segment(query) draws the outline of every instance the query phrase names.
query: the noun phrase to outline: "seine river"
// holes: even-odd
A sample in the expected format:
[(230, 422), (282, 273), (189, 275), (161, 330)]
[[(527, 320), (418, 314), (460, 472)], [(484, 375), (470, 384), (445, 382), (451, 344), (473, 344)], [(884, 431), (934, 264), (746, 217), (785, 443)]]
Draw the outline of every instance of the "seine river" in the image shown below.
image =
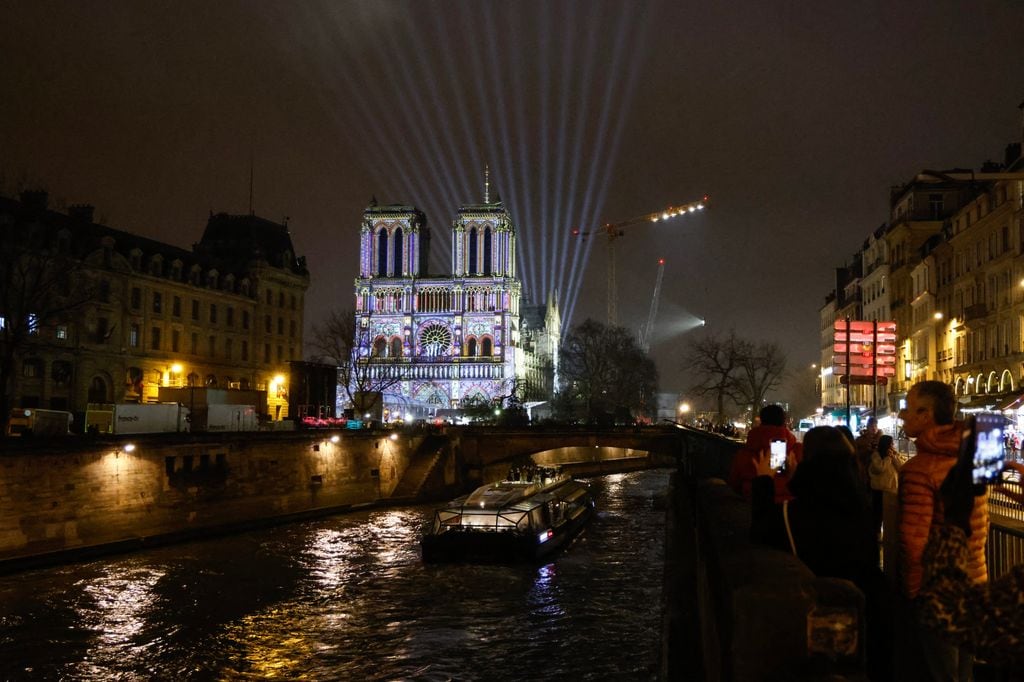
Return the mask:
[(367, 510), (226, 537), (2, 577), (0, 581), (0, 677), (7, 679), (116, 680), (247, 679), (379, 680), (643, 680), (656, 678), (660, 653), (661, 597), (668, 470), (657, 470), (592, 478), (599, 512), (575, 542), (545, 565), (423, 565), (419, 555), (418, 537), (432, 510), (427, 506)]

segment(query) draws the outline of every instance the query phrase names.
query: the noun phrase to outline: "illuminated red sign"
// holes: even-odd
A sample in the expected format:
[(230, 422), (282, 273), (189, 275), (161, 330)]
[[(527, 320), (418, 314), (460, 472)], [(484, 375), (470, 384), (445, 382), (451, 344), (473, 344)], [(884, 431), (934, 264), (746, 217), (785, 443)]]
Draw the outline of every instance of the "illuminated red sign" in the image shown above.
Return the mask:
[(871, 383), (872, 376), (881, 379), (896, 376), (896, 322), (857, 321), (837, 320), (834, 327), (833, 363), (834, 373), (841, 377), (842, 383), (849, 383), (842, 377), (853, 377), (852, 383)]

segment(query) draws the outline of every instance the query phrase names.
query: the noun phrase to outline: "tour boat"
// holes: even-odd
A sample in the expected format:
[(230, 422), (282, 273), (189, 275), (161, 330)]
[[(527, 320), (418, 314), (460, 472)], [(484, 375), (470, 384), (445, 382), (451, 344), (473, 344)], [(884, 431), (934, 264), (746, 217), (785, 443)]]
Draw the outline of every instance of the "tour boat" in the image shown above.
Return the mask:
[(573, 479), (567, 474), (553, 468), (531, 466), (512, 470), (505, 480), (483, 486), (435, 511), (432, 522), (422, 537), (423, 559), (428, 562), (465, 560), (476, 561), (507, 561), (540, 559), (570, 542), (592, 515), (595, 504), (588, 484)]

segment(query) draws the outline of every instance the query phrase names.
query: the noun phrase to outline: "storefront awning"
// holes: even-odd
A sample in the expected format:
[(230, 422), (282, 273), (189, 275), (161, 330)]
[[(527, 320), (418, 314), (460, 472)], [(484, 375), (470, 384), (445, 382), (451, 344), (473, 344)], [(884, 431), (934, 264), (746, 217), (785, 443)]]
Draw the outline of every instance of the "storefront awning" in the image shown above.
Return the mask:
[(994, 408), (999, 411), (1012, 410), (1017, 410), (1024, 407), (1024, 390), (1020, 390), (1011, 392), (1001, 398)]
[(972, 411), (991, 410), (995, 408), (997, 403), (1003, 398), (1002, 396), (988, 395), (965, 397), (959, 398), (959, 409), (963, 411)]

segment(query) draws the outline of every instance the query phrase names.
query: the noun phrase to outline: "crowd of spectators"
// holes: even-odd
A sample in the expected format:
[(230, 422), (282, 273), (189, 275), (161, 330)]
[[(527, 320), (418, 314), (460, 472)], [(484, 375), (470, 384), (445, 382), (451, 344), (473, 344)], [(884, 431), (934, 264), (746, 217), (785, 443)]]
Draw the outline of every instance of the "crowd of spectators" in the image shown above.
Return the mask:
[[(865, 593), (867, 671), (871, 680), (973, 680), (977, 660), (1024, 669), (1024, 566), (1018, 567), (996, 585), (988, 586), (985, 548), (989, 527), (987, 490), (970, 485), (971, 453), (961, 446), (965, 425), (955, 420), (956, 402), (951, 389), (941, 382), (927, 381), (912, 386), (900, 416), (906, 436), (915, 440), (917, 454), (904, 462), (888, 436), (881, 433), (872, 419), (856, 438), (846, 427), (818, 426), (807, 431), (801, 444), (786, 427), (786, 415), (780, 406), (766, 406), (733, 459), (727, 482), (738, 493), (752, 502), (751, 534), (754, 541), (796, 554), (816, 575), (848, 579)], [(783, 467), (771, 466), (771, 441), (785, 442), (787, 460)], [(886, 535), (895, 540), (899, 561), (882, 562), (881, 544)], [(1024, 466), (1009, 461), (1008, 468), (1024, 474)]]

